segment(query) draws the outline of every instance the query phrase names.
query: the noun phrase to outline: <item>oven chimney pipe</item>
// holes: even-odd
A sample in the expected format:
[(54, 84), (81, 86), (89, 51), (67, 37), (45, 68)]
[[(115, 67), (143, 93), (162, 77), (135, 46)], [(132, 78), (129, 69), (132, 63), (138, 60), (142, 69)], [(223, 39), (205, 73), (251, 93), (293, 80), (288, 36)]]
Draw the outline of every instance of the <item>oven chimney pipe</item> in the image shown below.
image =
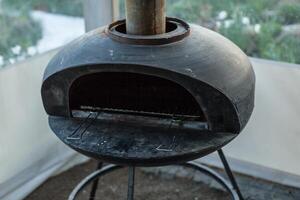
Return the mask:
[(162, 34), (166, 32), (166, 14), (165, 10), (166, 0), (126, 0), (126, 28), (127, 34), (136, 35), (153, 35)]

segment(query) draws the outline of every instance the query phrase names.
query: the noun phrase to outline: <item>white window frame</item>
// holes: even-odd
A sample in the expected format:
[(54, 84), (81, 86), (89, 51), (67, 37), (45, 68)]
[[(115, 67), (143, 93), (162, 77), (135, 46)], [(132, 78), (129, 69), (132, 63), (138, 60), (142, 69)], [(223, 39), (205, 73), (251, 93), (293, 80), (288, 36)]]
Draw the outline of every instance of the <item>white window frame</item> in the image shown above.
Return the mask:
[(84, 3), (84, 11), (85, 27), (86, 31), (89, 31), (98, 27), (100, 27), (108, 24), (115, 20), (117, 20), (119, 16), (119, 0), (85, 0)]

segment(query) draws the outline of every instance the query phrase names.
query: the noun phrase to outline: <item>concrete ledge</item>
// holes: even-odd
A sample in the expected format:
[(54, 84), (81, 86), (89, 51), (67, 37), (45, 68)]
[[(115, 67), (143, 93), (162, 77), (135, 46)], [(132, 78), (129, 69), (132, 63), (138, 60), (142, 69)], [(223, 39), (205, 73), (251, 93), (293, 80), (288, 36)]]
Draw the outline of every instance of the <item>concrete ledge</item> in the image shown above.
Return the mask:
[[(227, 156), (227, 160), (229, 163), (231, 168), (234, 172), (258, 178), (276, 183), (293, 187), (298, 188), (300, 188), (300, 176), (279, 170), (278, 170), (263, 166), (253, 163), (240, 160), (233, 158), (231, 158)], [(224, 168), (217, 154), (215, 153), (197, 160), (197, 162), (204, 164), (222, 169)]]

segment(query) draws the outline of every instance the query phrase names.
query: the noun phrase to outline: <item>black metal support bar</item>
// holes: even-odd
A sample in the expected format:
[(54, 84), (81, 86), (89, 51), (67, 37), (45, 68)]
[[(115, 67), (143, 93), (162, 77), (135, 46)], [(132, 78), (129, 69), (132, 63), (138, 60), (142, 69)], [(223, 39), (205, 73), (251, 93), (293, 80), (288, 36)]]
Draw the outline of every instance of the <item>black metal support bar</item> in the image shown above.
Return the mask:
[(234, 176), (230, 167), (224, 154), (222, 149), (220, 149), (219, 151), (218, 149), (218, 153), (221, 160), (223, 164), (225, 170), (228, 177), (229, 178), (234, 190), (235, 190), (239, 198), (239, 200), (243, 200), (244, 199), (238, 185)]
[(75, 200), (78, 195), (82, 190), (84, 188), (89, 184), (100, 177), (113, 171), (119, 169), (123, 168), (122, 166), (112, 165), (108, 165), (92, 173), (83, 179), (74, 189), (71, 193), (68, 198), (68, 200)]
[[(194, 169), (198, 171), (207, 175), (217, 181), (226, 191), (230, 193), (231, 197), (232, 200), (243, 200), (243, 198), (231, 171), (227, 162), (225, 156), (221, 150), (221, 156), (220, 156), (224, 165), (227, 165), (226, 170), (227, 174), (232, 178), (230, 178), (231, 184), (215, 171), (208, 167), (195, 162), (191, 162), (180, 164), (177, 165), (181, 166)], [(75, 200), (75, 199), (80, 192), (85, 187), (89, 184), (98, 179), (102, 176), (118, 169), (124, 168), (125, 167), (114, 165), (108, 165), (94, 172), (82, 180), (75, 188), (70, 195), (68, 199), (69, 200)], [(129, 167), (128, 180), (128, 193), (127, 200), (133, 200), (134, 198), (134, 187), (135, 171), (135, 167)], [(225, 161), (223, 160), (225, 157)]]
[(128, 169), (128, 189), (127, 200), (133, 200), (134, 198), (134, 187), (135, 171), (135, 167), (131, 166)]
[[(90, 200), (94, 200), (96, 196), (97, 187), (98, 187), (99, 178), (95, 179), (97, 180), (94, 180), (90, 194), (89, 199)], [(102, 168), (103, 164), (104, 163), (100, 162), (97, 164), (97, 166), (96, 170), (100, 170)]]
[(188, 163), (178, 164), (185, 167), (194, 169), (212, 178), (220, 184), (226, 191), (230, 193), (231, 197), (232, 200), (241, 200), (236, 192), (233, 188), (231, 184), (225, 180), (222, 176), (212, 169), (208, 167), (193, 161)]

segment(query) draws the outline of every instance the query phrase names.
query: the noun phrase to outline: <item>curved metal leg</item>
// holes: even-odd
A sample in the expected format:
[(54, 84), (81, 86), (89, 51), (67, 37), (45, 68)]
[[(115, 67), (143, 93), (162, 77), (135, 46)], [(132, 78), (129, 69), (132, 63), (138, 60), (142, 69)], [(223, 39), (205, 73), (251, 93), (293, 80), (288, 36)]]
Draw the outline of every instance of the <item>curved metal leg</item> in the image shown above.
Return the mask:
[[(99, 178), (98, 178), (94, 180), (90, 194), (89, 199), (90, 200), (94, 200), (96, 195), (97, 188), (98, 186)], [(97, 170), (98, 170), (102, 168), (103, 164), (102, 162), (98, 162), (97, 167), (96, 171)]]
[(103, 168), (96, 171), (91, 174), (82, 180), (74, 189), (71, 193), (68, 198), (68, 200), (75, 200), (75, 199), (81, 190), (90, 183), (99, 178), (99, 177), (111, 172), (112, 171), (123, 168), (122, 166), (113, 165), (109, 165), (104, 167)]
[(219, 151), (218, 149), (218, 153), (220, 158), (222, 162), (226, 173), (229, 179), (240, 200), (243, 200), (244, 199), (238, 185), (234, 176), (227, 161), (225, 156), (221, 148)]
[[(229, 192), (233, 200), (242, 200), (243, 198), (239, 196), (235, 187), (224, 179), (224, 178), (215, 171), (210, 168), (195, 162), (187, 162), (189, 163), (179, 164), (177, 165), (181, 166), (194, 169), (203, 173), (209, 176), (215, 180)], [(90, 183), (98, 179), (102, 176), (115, 170), (120, 169), (125, 167), (114, 165), (108, 165), (94, 172), (82, 180), (75, 188), (69, 196), (68, 200), (75, 200), (75, 199), (81, 190)], [(133, 200), (134, 188), (134, 180), (135, 168), (133, 167), (129, 167), (128, 186), (128, 197), (127, 195), (128, 200)]]
[(203, 173), (209, 176), (215, 180), (222, 186), (230, 193), (233, 200), (241, 200), (231, 184), (227, 182), (224, 178), (215, 171), (210, 168), (196, 162), (192, 161), (193, 162), (183, 163), (185, 164), (180, 164), (178, 165), (194, 169)]

